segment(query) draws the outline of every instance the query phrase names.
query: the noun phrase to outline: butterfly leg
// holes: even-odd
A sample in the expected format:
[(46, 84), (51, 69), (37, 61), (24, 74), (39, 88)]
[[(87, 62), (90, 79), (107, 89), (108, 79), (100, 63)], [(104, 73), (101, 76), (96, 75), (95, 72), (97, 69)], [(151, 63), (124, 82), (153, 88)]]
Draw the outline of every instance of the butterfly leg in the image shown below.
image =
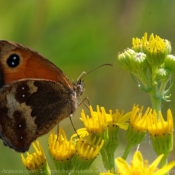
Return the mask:
[(59, 122), (56, 127), (56, 132), (57, 138), (58, 140), (59, 132), (59, 127), (60, 129), (59, 124)]
[[(79, 107), (82, 103), (83, 104), (89, 109), (90, 103), (89, 99), (87, 98), (89, 97), (85, 97), (78, 105)], [(86, 100), (87, 102), (88, 103), (85, 102)]]
[(73, 114), (69, 115), (69, 118), (74, 130), (78, 137), (79, 138), (80, 138), (74, 125), (72, 119), (72, 115)]

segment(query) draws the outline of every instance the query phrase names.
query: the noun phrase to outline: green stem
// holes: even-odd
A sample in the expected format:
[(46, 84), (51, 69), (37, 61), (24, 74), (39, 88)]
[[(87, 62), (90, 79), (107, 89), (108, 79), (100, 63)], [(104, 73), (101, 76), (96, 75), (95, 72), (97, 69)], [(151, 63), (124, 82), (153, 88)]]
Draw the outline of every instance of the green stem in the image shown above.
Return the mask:
[(151, 84), (152, 88), (151, 91), (149, 93), (152, 105), (152, 107), (155, 111), (156, 109), (157, 115), (160, 110), (161, 112), (161, 97), (159, 96), (160, 94), (158, 92), (158, 88), (157, 90), (158, 86), (158, 82), (156, 82), (156, 75), (158, 68), (157, 66), (152, 66), (152, 74), (151, 78), (152, 84), (151, 82), (152, 86)]
[(106, 149), (102, 148), (101, 151), (102, 158), (105, 169), (108, 170), (114, 171), (115, 170), (114, 159), (114, 152), (110, 153), (112, 152), (106, 151)]
[[(161, 168), (167, 164), (168, 164), (168, 154), (164, 154), (164, 155), (160, 163), (160, 166)], [(168, 171), (165, 175), (169, 175)]]
[(128, 156), (132, 147), (132, 145), (131, 144), (127, 144), (127, 148), (126, 146), (124, 153), (122, 157), (125, 161)]
[(160, 166), (162, 167), (168, 163), (167, 157), (169, 156), (166, 154), (165, 153), (161, 161)]
[(51, 171), (49, 165), (48, 167), (48, 163), (47, 162), (46, 169), (45, 168), (46, 172), (45, 174), (47, 175), (51, 175)]
[(162, 81), (160, 88), (159, 89), (159, 93), (161, 97), (163, 97), (166, 86), (168, 81), (164, 81), (163, 83)]
[(36, 173), (35, 170), (33, 172), (32, 170), (30, 174), (34, 175), (38, 175), (42, 174), (47, 175), (51, 175), (51, 171), (49, 166), (47, 162), (46, 162), (39, 168), (41, 169), (36, 170)]
[(152, 77), (151, 77), (153, 84), (155, 81), (158, 70), (158, 67), (157, 66), (153, 66), (151, 67), (152, 69)]
[(162, 81), (158, 90), (158, 86), (157, 84), (153, 85), (153, 87), (151, 91), (149, 93), (152, 105), (152, 108), (155, 109), (157, 113), (160, 111), (161, 111), (161, 104), (163, 99), (165, 98), (164, 95), (165, 90), (168, 80), (166, 81)]
[(156, 93), (157, 87), (153, 87), (150, 93), (149, 93), (152, 105), (152, 107), (155, 111), (156, 109), (157, 115), (160, 110), (161, 112), (161, 103), (162, 99), (161, 98), (157, 96), (157, 91)]

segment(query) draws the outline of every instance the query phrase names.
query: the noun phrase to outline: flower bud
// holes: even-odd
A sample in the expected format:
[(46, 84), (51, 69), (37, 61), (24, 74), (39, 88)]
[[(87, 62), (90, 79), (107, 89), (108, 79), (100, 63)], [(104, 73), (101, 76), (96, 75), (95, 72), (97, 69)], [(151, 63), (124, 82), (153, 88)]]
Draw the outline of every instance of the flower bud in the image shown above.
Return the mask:
[(157, 80), (165, 80), (169, 78), (170, 74), (169, 70), (162, 68), (160, 68), (160, 70), (159, 68), (156, 76)]
[(167, 55), (167, 57), (165, 59), (164, 63), (164, 67), (172, 72), (174, 72), (175, 70), (175, 56), (173, 55)]
[(167, 50), (167, 54), (170, 54), (172, 49), (171, 44), (171, 42), (165, 39), (164, 42), (166, 46)]
[(118, 56), (118, 60), (122, 67), (127, 70), (132, 71), (132, 67), (130, 61), (134, 56), (135, 58), (136, 52), (135, 51), (131, 49), (129, 49), (125, 50), (123, 53), (119, 53)]
[(134, 71), (138, 71), (142, 70), (148, 66), (147, 60), (146, 59), (146, 55), (144, 53), (140, 52), (138, 53), (136, 53), (134, 57), (132, 57), (130, 62), (131, 62), (132, 67)]

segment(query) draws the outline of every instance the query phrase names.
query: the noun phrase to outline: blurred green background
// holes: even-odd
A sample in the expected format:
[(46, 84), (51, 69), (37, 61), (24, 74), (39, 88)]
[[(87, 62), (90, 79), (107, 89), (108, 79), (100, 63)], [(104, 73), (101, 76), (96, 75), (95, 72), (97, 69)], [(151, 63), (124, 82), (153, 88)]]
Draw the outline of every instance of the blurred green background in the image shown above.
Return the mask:
[[(37, 51), (53, 62), (73, 81), (84, 71), (89, 71), (98, 66), (105, 63), (112, 63), (113, 67), (108, 66), (101, 68), (84, 78), (86, 90), (80, 101), (87, 96), (94, 108), (98, 105), (105, 107), (107, 111), (110, 109), (115, 110), (116, 108), (127, 111), (131, 109), (133, 104), (137, 103), (146, 107), (150, 106), (150, 100), (146, 94), (136, 87), (129, 73), (125, 71), (118, 65), (117, 58), (117, 54), (126, 48), (131, 46), (131, 37), (142, 37), (145, 32), (156, 34), (163, 38), (170, 40), (172, 44), (172, 49), (175, 44), (175, 9), (175, 0), (145, 0), (141, 1), (135, 0), (112, 0), (108, 1), (100, 0), (0, 0), (0, 39), (11, 40), (27, 46)], [(4, 170), (25, 169), (21, 161), (20, 154), (6, 147), (1, 142), (0, 147), (0, 174), (4, 174)], [(141, 151), (147, 148), (148, 152), (145, 157), (151, 161), (152, 157), (152, 151), (151, 144), (148, 143), (149, 137), (139, 146)], [(64, 128), (69, 137), (74, 132), (69, 119), (65, 119), (60, 125)], [(75, 127), (78, 128), (83, 126), (79, 120), (81, 109), (86, 107), (81, 105), (74, 115), (73, 120)], [(175, 114), (175, 106), (174, 94), (172, 93), (172, 102), (163, 105), (163, 112), (165, 115), (168, 108), (172, 109), (173, 114)], [(47, 151), (47, 145), (48, 135), (39, 138), (43, 146), (52, 169), (53, 169)], [(104, 170), (100, 157), (91, 167), (99, 171)], [(122, 155), (122, 151), (116, 151), (116, 156)], [(123, 137), (119, 148), (126, 142)], [(172, 92), (175, 91), (175, 87), (173, 87)]]

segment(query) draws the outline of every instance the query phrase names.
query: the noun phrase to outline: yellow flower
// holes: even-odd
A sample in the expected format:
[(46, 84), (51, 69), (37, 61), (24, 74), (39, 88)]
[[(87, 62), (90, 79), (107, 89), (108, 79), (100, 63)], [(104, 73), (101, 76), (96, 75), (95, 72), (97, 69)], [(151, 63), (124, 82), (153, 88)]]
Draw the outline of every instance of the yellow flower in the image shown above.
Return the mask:
[(154, 162), (150, 165), (149, 165), (147, 160), (144, 161), (142, 155), (139, 151), (136, 151), (133, 157), (133, 161), (132, 159), (131, 164), (130, 166), (125, 160), (121, 158), (117, 158), (116, 161), (116, 163), (118, 170), (119, 175), (153, 175), (163, 175), (175, 166), (175, 161), (172, 162), (166, 165), (160, 169), (157, 167), (164, 155), (163, 154), (157, 157)]
[(128, 127), (128, 120), (130, 117), (130, 113), (126, 113), (124, 116), (124, 110), (120, 113), (118, 109), (114, 114), (111, 109), (109, 112), (110, 113), (106, 113), (105, 109), (106, 108), (97, 106), (97, 111), (93, 111), (92, 107), (90, 105), (90, 111), (91, 117), (85, 115), (84, 111), (82, 111), (82, 116), (81, 120), (82, 120), (84, 124), (86, 129), (82, 129), (77, 131), (81, 139), (81, 135), (87, 135), (87, 131), (93, 137), (98, 137), (104, 140), (104, 145), (100, 152), (101, 152), (102, 157), (104, 165), (106, 169), (111, 170), (114, 168), (114, 153), (119, 143), (119, 130), (120, 128), (126, 130)]
[(81, 170), (88, 169), (92, 163), (99, 153), (104, 143), (104, 140), (102, 140), (99, 138), (90, 134), (90, 135), (84, 137), (80, 137), (76, 142), (76, 153), (73, 158), (73, 169), (76, 170)]
[(72, 140), (68, 141), (65, 133), (63, 129), (60, 127), (57, 135), (52, 131), (49, 137), (49, 142), (48, 140), (49, 146), (49, 152), (52, 159), (56, 168), (56, 170), (59, 170), (60, 172), (60, 174), (69, 174), (72, 169), (72, 158), (76, 151), (75, 146)]
[(101, 108), (101, 112), (99, 106), (97, 106), (97, 112), (93, 111), (92, 106), (90, 106), (90, 111), (91, 117), (90, 117), (87, 115), (86, 117), (83, 109), (81, 115), (82, 116), (81, 120), (82, 120), (85, 126), (85, 127), (89, 133), (93, 133), (100, 134), (106, 130), (108, 124), (107, 123), (107, 116), (110, 114), (106, 114), (105, 110), (102, 106)]
[(134, 105), (131, 112), (130, 117), (130, 124), (134, 130), (141, 132), (145, 132), (147, 130), (146, 121), (146, 116), (151, 112), (150, 108), (147, 108), (146, 112), (143, 114), (142, 115), (143, 107), (139, 108), (138, 105)]
[(164, 153), (165, 155), (170, 153), (172, 151), (173, 147), (173, 119), (172, 114), (170, 108), (167, 112), (167, 121), (165, 121), (160, 111), (159, 114), (159, 119), (156, 112), (155, 111), (148, 116), (147, 115), (147, 120), (148, 132), (150, 133), (153, 146), (154, 149), (157, 154), (159, 155)]
[(108, 124), (109, 127), (116, 126), (117, 126), (122, 129), (126, 130), (127, 129), (129, 124), (128, 121), (130, 117), (130, 113), (128, 113), (124, 114), (124, 111), (121, 112), (121, 114), (117, 108), (115, 113), (113, 113), (111, 109), (109, 112), (110, 112), (110, 115), (107, 116), (107, 120)]
[(46, 157), (45, 156), (42, 148), (39, 142), (37, 141), (36, 140), (37, 147), (33, 142), (32, 144), (34, 148), (35, 152), (33, 154), (29, 154), (27, 151), (27, 156), (25, 159), (23, 154), (21, 154), (23, 164), (25, 165), (27, 169), (32, 170), (33, 170), (33, 174), (38, 174), (45, 172), (46, 174), (50, 174), (50, 170), (46, 161)]
[(92, 138), (92, 135), (90, 135), (86, 138), (88, 139), (83, 138), (79, 139), (78, 143), (77, 144), (77, 149), (76, 147), (78, 155), (86, 160), (94, 159), (98, 154), (104, 143), (104, 140), (100, 140), (102, 139), (96, 137)]
[(150, 109), (149, 107), (143, 115), (142, 113), (143, 107), (139, 109), (138, 105), (134, 105), (132, 110), (130, 114), (130, 124), (126, 133), (127, 145), (125, 149), (124, 153), (122, 157), (125, 159), (126, 159), (132, 147), (140, 143), (144, 138), (146, 134), (147, 129), (146, 120), (146, 116), (150, 113)]
[(74, 154), (76, 150), (75, 151), (75, 146), (72, 141), (73, 140), (68, 141), (65, 133), (63, 129), (60, 126), (59, 130), (59, 134), (57, 135), (52, 131), (49, 138), (49, 151), (54, 160), (59, 161), (65, 161), (71, 158)]
[[(71, 140), (74, 140), (76, 143), (80, 138), (84, 138), (89, 135), (89, 134), (86, 128), (81, 128), (75, 131), (77, 132), (71, 136)], [(78, 135), (77, 136), (77, 134), (78, 134)]]
[(108, 129), (107, 127), (106, 133), (104, 133), (103, 138), (105, 141), (104, 147), (101, 149), (105, 149), (108, 154), (109, 152), (111, 155), (113, 151), (113, 154), (118, 146), (119, 142), (119, 130), (120, 128), (126, 130), (128, 129), (128, 125), (129, 125), (128, 121), (130, 117), (130, 112), (124, 115), (124, 111), (121, 112), (121, 114), (117, 108), (115, 113), (114, 114), (111, 109), (109, 112), (110, 112), (110, 115), (107, 116)]
[(163, 39), (156, 35), (155, 38), (153, 34), (152, 33), (149, 40), (149, 44), (146, 48), (147, 58), (148, 63), (154, 66), (159, 66), (164, 62), (166, 55), (167, 57), (166, 45)]
[(112, 110), (108, 111), (111, 113), (107, 114), (104, 107), (102, 107), (100, 108), (97, 104), (97, 111), (93, 111), (92, 106), (90, 106), (90, 111), (91, 117), (85, 115), (84, 110), (82, 110), (81, 116), (82, 116), (81, 120), (82, 120), (85, 126), (85, 127), (89, 133), (102, 134), (107, 128), (108, 127), (114, 126), (118, 126), (121, 128), (126, 130), (128, 126), (128, 124), (127, 122), (129, 118), (129, 114), (125, 114), (124, 116), (124, 112), (123, 110), (121, 114), (117, 109), (115, 114), (114, 112), (113, 114)]
[(143, 39), (136, 38), (132, 38), (132, 49), (136, 51), (137, 52), (143, 52), (144, 48), (150, 43), (147, 41), (147, 33), (145, 33), (143, 37), (141, 38)]
[[(90, 109), (91, 117), (85, 115), (84, 111), (82, 111), (82, 118), (81, 118), (86, 128), (87, 129), (82, 129), (77, 131), (78, 133), (85, 134), (87, 135), (86, 131), (94, 137), (98, 137), (104, 140), (104, 145), (101, 151), (102, 158), (105, 165), (106, 169), (111, 170), (114, 166), (114, 153), (119, 143), (119, 129), (125, 129), (125, 131), (128, 127), (128, 120), (130, 116), (130, 112), (124, 115), (124, 111), (123, 110), (121, 114), (117, 109), (115, 113), (113, 113), (111, 109), (109, 112), (110, 113), (106, 113), (105, 109), (102, 107), (97, 106), (97, 111), (93, 111), (92, 107), (90, 105)], [(80, 137), (81, 139), (81, 134)]]
[(142, 113), (143, 107), (140, 109), (139, 110), (138, 105), (134, 105), (130, 115), (130, 125), (128, 129), (126, 134), (127, 140), (129, 145), (135, 145), (141, 142), (145, 135), (147, 130), (146, 121), (146, 117), (150, 112), (150, 108), (148, 108), (144, 114), (144, 116)]
[(167, 40), (165, 40), (156, 35), (155, 37), (152, 33), (150, 36), (148, 41), (147, 37), (147, 33), (146, 32), (142, 38), (142, 39), (137, 38), (133, 38), (132, 41), (132, 49), (133, 49), (138, 52), (144, 52), (147, 56), (147, 60), (150, 65), (155, 66), (159, 66), (164, 62), (165, 58), (171, 51), (171, 45), (169, 41)]

